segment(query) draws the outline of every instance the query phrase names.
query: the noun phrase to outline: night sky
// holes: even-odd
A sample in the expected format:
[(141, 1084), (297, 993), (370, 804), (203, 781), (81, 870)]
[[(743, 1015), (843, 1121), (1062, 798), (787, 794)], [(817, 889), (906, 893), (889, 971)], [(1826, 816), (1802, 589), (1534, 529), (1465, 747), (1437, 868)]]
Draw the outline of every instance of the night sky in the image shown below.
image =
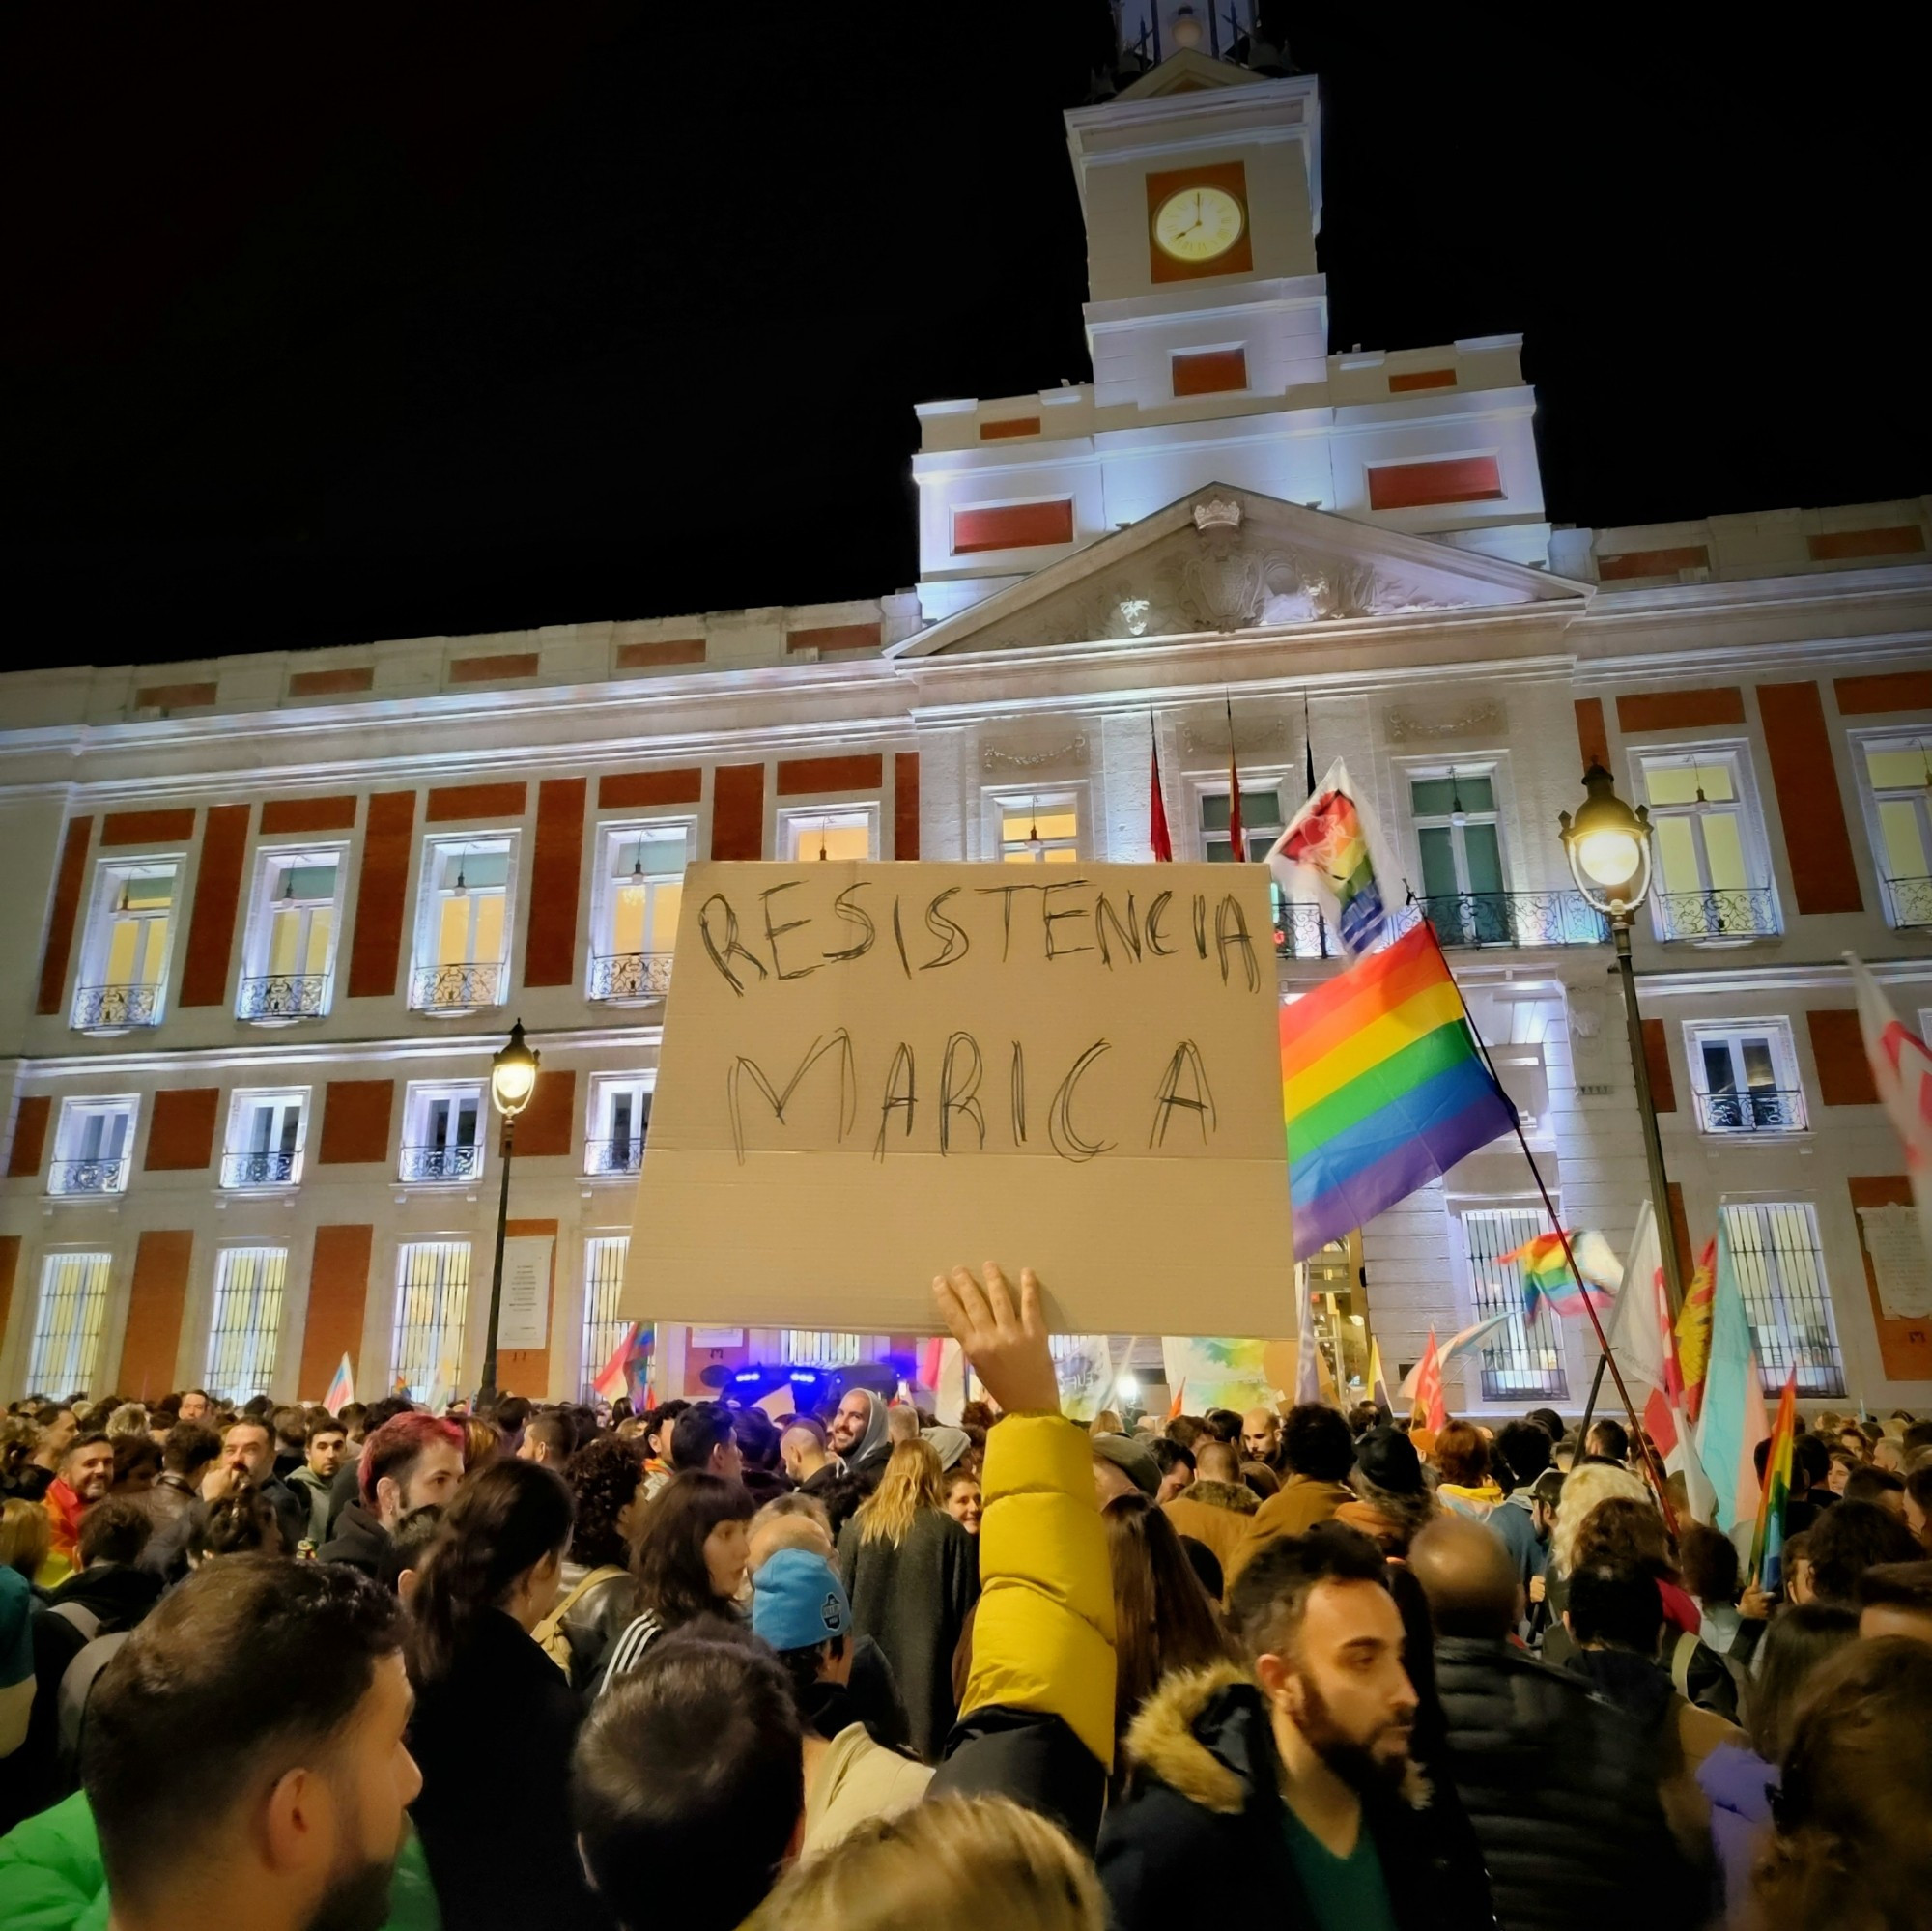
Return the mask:
[[(859, 0), (793, 7), (546, 0), (541, 8), (13, 9), (0, 32), (0, 345), (2, 663), (119, 663), (871, 595), (914, 582), (913, 403), (1086, 380), (1083, 241), (1061, 118), (1109, 40), (1106, 0)], [(1932, 490), (1932, 417), (1921, 297), (1927, 185), (1920, 69), (1874, 50), (1869, 14), (1848, 7), (1786, 20), (1463, 8), (1372, 21), (1360, 5), (1286, 9), (1292, 58), (1322, 78), (1331, 347), (1396, 348), (1521, 329), (1552, 519), (1599, 525), (1911, 496)]]

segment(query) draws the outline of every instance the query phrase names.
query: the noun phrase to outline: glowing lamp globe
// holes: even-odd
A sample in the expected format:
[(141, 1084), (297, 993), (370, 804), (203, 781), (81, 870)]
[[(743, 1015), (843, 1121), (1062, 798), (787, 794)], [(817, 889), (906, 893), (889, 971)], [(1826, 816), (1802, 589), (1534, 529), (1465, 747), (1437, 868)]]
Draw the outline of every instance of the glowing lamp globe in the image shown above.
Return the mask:
[(541, 1056), (526, 1045), (523, 1026), (519, 1020), (514, 1024), (509, 1042), (492, 1059), (491, 1085), (493, 1100), (498, 1112), (506, 1118), (514, 1118), (527, 1103), (532, 1093)]
[(1650, 825), (1644, 809), (1634, 809), (1617, 796), (1610, 774), (1595, 763), (1585, 775), (1586, 801), (1574, 817), (1568, 812), (1558, 814), (1562, 839), (1577, 889), (1597, 910), (1624, 918), (1646, 897), (1651, 877)]

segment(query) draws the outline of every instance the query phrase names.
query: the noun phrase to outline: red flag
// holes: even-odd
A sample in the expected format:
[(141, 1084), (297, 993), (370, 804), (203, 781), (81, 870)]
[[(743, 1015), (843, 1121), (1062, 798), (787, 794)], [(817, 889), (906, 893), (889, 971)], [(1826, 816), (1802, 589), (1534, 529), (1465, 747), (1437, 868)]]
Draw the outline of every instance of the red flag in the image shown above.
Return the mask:
[(1447, 1426), (1448, 1419), (1435, 1334), (1432, 1327), (1424, 1357), (1417, 1371), (1414, 1397), (1417, 1408), (1422, 1411), (1425, 1426), (1435, 1433)]
[(1231, 703), (1224, 699), (1228, 704), (1228, 722), (1230, 741), (1230, 783), (1229, 827), (1232, 859), (1237, 862), (1247, 859), (1241, 814), (1240, 790), (1237, 764), (1236, 754)]
[(1172, 1397), (1168, 1419), (1172, 1421), (1179, 1417), (1183, 1411), (1182, 1406), (1186, 1382), (1185, 1376)]
[(1158, 755), (1158, 748), (1151, 716), (1150, 722), (1152, 760), (1151, 764), (1150, 816), (1150, 841), (1152, 859), (1158, 862), (1173, 862), (1173, 849), (1165, 809)]

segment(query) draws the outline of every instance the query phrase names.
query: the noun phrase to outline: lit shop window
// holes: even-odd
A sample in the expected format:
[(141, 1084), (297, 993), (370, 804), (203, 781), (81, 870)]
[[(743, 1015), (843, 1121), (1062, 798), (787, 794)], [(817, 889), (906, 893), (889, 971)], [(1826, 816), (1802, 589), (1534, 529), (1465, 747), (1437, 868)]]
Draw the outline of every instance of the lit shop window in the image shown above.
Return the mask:
[(1468, 1210), (1461, 1214), (1470, 1277), (1473, 1319), (1479, 1321), (1505, 1311), (1509, 1315), (1482, 1349), (1481, 1389), (1486, 1400), (1515, 1400), (1527, 1397), (1566, 1400), (1569, 1392), (1557, 1321), (1540, 1296), (1534, 1313), (1525, 1317), (1520, 1264), (1502, 1260), (1528, 1239), (1548, 1230), (1548, 1220), (1540, 1206)]
[(1073, 864), (1079, 860), (1079, 831), (1077, 802), (1072, 795), (1041, 794), (1036, 797), (1003, 799), (999, 807), (1000, 857), (1006, 863)]
[(432, 842), (428, 850), (410, 1002), (415, 1009), (429, 1013), (460, 1015), (501, 1004), (505, 988), (513, 849), (509, 838)]
[(435, 1390), (454, 1394), (461, 1371), (471, 1248), (466, 1240), (405, 1243), (399, 1251), (398, 1283), (391, 1387), (413, 1401), (427, 1400)]
[(1808, 1202), (1755, 1202), (1719, 1205), (1724, 1232), (1749, 1323), (1765, 1393), (1780, 1392), (1794, 1364), (1799, 1397), (1836, 1397), (1845, 1394), (1845, 1382), (1814, 1208)]
[(1650, 901), (1660, 939), (1723, 941), (1772, 935), (1779, 930), (1777, 906), (1769, 883), (1762, 830), (1749, 789), (1747, 761), (1740, 750), (1701, 749), (1640, 754), (1641, 788), (1654, 830), (1654, 860), (1657, 875)]
[(293, 1185), (300, 1179), (308, 1095), (305, 1091), (258, 1092), (238, 1090), (232, 1100), (221, 1184), (232, 1190)]
[(407, 1182), (433, 1183), (464, 1182), (474, 1179), (482, 1171), (484, 1152), (483, 1143), (484, 1094), (480, 1082), (450, 1085), (411, 1085), (406, 1105), (399, 1178)]
[(238, 1016), (262, 1024), (283, 1024), (323, 1015), (328, 1010), (335, 941), (339, 925), (340, 852), (270, 852), (263, 857), (258, 895), (250, 924), (246, 969), (239, 988)]
[(75, 1029), (99, 1034), (111, 1034), (160, 1023), (164, 1000), (179, 879), (178, 866), (172, 861), (102, 866), (71, 1019)]
[(47, 1255), (43, 1264), (27, 1377), (28, 1392), (58, 1397), (89, 1390), (93, 1385), (107, 1308), (112, 1256), (97, 1252), (59, 1252)]
[(865, 861), (877, 857), (878, 809), (873, 805), (868, 807), (789, 810), (780, 813), (779, 847), (785, 858), (796, 861)]
[(55, 1145), (55, 1156), (49, 1168), (48, 1192), (53, 1195), (85, 1197), (118, 1194), (126, 1190), (138, 1103), (134, 1097), (98, 1098), (66, 1099), (62, 1106)]
[(274, 1369), (283, 1315), (288, 1253), (281, 1245), (222, 1248), (218, 1257), (206, 1373), (206, 1388), (219, 1399), (238, 1404), (269, 1391)]
[(607, 829), (602, 844), (605, 856), (597, 912), (598, 931), (590, 967), (589, 998), (619, 1003), (661, 999), (668, 989), (682, 895), (683, 876), (692, 843), (692, 827), (683, 823)]
[(1782, 1021), (1764, 1021), (1743, 1026), (1694, 1025), (1687, 1026), (1687, 1054), (1694, 1081), (1699, 1125), (1704, 1132), (1722, 1136), (1801, 1131), (1807, 1125), (1804, 1096), (1797, 1068), (1789, 1025)]

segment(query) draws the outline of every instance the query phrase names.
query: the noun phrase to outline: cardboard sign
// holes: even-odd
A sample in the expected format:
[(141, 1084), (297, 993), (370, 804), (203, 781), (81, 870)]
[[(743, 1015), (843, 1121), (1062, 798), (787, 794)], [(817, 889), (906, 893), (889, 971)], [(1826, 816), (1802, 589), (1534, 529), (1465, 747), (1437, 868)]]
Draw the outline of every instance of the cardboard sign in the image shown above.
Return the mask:
[(934, 1331), (930, 1278), (953, 1264), (1033, 1265), (1047, 1290), (1056, 1332), (1277, 1331), (1293, 1317), (1293, 1269), (1276, 1027), (1278, 997), (1265, 868), (1259, 866), (696, 864), (687, 872), (650, 1130), (639, 1182), (622, 1310), (628, 1318), (907, 1334)]

